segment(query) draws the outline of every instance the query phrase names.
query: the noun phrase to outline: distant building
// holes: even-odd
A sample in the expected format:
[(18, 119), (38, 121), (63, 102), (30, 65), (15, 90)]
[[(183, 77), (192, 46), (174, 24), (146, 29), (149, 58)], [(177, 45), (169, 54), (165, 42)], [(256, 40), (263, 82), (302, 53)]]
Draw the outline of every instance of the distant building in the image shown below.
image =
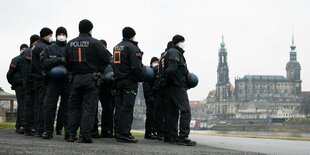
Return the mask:
[(229, 82), (229, 70), (227, 58), (227, 53), (223, 37), (221, 42), (218, 56), (217, 79), (216, 89), (209, 92), (206, 102), (208, 109), (208, 113), (219, 119), (265, 119), (273, 117), (283, 118), (298, 117), (303, 117), (298, 113), (301, 102), (301, 96), (306, 93), (301, 92), (301, 82), (300, 74), (301, 66), (297, 60), (296, 46), (294, 44), (294, 37), (292, 37), (292, 44), (290, 47), (290, 60), (286, 65), (286, 77), (279, 75), (247, 75), (242, 78), (235, 78), (235, 87)]
[[(13, 114), (16, 113), (17, 104), (16, 100), (16, 96), (13, 94), (12, 94), (5, 92), (0, 86), (0, 122), (13, 121), (15, 121), (16, 118), (15, 117), (17, 115)], [(14, 116), (14, 119), (13, 117)]]
[(202, 101), (190, 101), (191, 113), (191, 118), (192, 120), (205, 121), (207, 118), (207, 110), (206, 103)]
[(142, 119), (146, 119), (146, 106), (145, 101), (143, 88), (143, 84), (141, 83), (139, 83), (138, 86), (137, 94), (135, 102), (134, 111), (134, 118)]

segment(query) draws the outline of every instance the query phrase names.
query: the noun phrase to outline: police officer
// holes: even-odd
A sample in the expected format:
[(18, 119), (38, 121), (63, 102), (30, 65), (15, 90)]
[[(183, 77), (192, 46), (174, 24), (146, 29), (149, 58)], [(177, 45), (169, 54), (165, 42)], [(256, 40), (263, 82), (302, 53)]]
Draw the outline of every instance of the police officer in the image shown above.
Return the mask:
[[(101, 116), (101, 133), (99, 137), (98, 124), (98, 117), (96, 117), (94, 128), (92, 132), (92, 138), (100, 138), (98, 137), (107, 138), (113, 138), (113, 128), (114, 122), (113, 124), (114, 113), (114, 109), (115, 107), (113, 101), (112, 93), (113, 79), (104, 79), (104, 84), (99, 87), (99, 100), (101, 104), (102, 109)], [(106, 75), (107, 74), (113, 73), (113, 70), (111, 65), (112, 61), (112, 57), (113, 55), (108, 51), (107, 46), (107, 42), (101, 38), (100, 42), (101, 42), (103, 47), (105, 48), (110, 59), (110, 63), (106, 68), (102, 74)], [(114, 77), (110, 77), (108, 78), (112, 78)], [(98, 111), (97, 109), (97, 113), (98, 115)]]
[(147, 139), (156, 139), (157, 137), (157, 132), (155, 128), (155, 95), (153, 89), (155, 80), (157, 77), (158, 70), (159, 60), (157, 57), (153, 57), (150, 62), (150, 66), (154, 71), (155, 75), (155, 79), (153, 79), (153, 81), (145, 82), (143, 84), (144, 95), (145, 99), (146, 107), (146, 114), (145, 129), (145, 133), (144, 138)]
[(51, 29), (45, 27), (41, 29), (40, 34), (40, 39), (34, 48), (31, 53), (32, 58), (31, 65), (31, 79), (36, 82), (35, 83), (35, 108), (36, 112), (35, 113), (35, 126), (36, 132), (35, 136), (42, 137), (42, 135), (44, 131), (44, 119), (43, 106), (46, 93), (46, 86), (44, 82), (44, 78), (43, 73), (41, 61), (41, 55), (40, 55), (46, 47), (50, 45), (52, 41), (52, 35), (53, 33)]
[[(184, 54), (184, 46), (185, 38), (180, 35), (175, 35), (172, 40), (173, 42), (173, 47), (168, 50), (165, 58), (168, 63), (166, 64), (167, 84), (166, 93), (170, 98), (170, 102), (168, 102), (167, 121), (167, 126), (168, 132), (172, 142), (178, 144), (191, 146), (196, 145), (196, 141), (192, 141), (188, 138), (190, 131), (190, 124), (191, 118), (190, 107), (187, 92), (186, 93), (187, 87), (186, 79), (187, 77), (188, 71), (185, 58), (183, 54)], [(178, 135), (178, 120), (180, 114), (179, 133)]]
[(22, 69), (23, 81), (25, 89), (25, 99), (23, 117), (24, 115), (24, 135), (29, 136), (33, 136), (35, 133), (34, 119), (35, 113), (35, 89), (34, 82), (31, 77), (31, 63), (32, 61), (31, 52), (34, 48), (40, 38), (38, 35), (35, 34), (30, 37), (30, 47), (26, 49), (23, 53), (22, 60)]
[(125, 142), (134, 143), (139, 142), (130, 134), (133, 117), (133, 112), (136, 95), (138, 86), (137, 82), (143, 82), (144, 78), (142, 59), (143, 52), (139, 49), (138, 44), (135, 40), (136, 33), (134, 29), (130, 27), (125, 27), (122, 31), (123, 40), (119, 44), (114, 47), (113, 56), (113, 68), (115, 76), (116, 84), (116, 89), (115, 104), (116, 108), (115, 113), (115, 121), (116, 135), (117, 141), (121, 142)]
[(76, 133), (80, 125), (80, 136), (78, 142), (83, 143), (92, 143), (91, 136), (91, 131), (93, 128), (95, 122), (95, 118), (96, 110), (98, 106), (98, 88), (100, 85), (101, 77), (99, 73), (102, 72), (109, 62), (109, 57), (106, 53), (106, 49), (104, 48), (99, 40), (92, 38), (91, 33), (92, 35), (93, 24), (89, 20), (85, 19), (79, 22), (79, 31), (80, 33), (78, 37), (68, 42), (65, 52), (64, 56), (68, 66), (69, 72), (72, 72), (73, 76), (73, 80), (71, 94), (70, 94), (68, 106), (69, 106), (69, 118), (68, 127), (70, 135), (67, 139), (68, 142), (74, 142), (75, 140)]
[(16, 128), (16, 133), (20, 133), (23, 134), (24, 130), (23, 108), (24, 104), (24, 99), (25, 101), (24, 94), (23, 78), (22, 73), (22, 59), (23, 51), (28, 48), (28, 45), (24, 44), (23, 43), (20, 47), (20, 54), (12, 59), (9, 69), (9, 70), (7, 73), (7, 78), (8, 82), (12, 85), (12, 90), (15, 90), (17, 101), (17, 116), (15, 128)]
[[(43, 139), (49, 139), (53, 137), (54, 125), (55, 117), (57, 108), (57, 104), (59, 96), (61, 96), (60, 106), (62, 109), (59, 108), (59, 112), (65, 114), (68, 100), (69, 96), (69, 86), (68, 81), (67, 74), (55, 75), (51, 75), (56, 73), (51, 72), (52, 69), (56, 69), (56, 67), (64, 67), (64, 60), (63, 53), (64, 55), (65, 46), (67, 42), (67, 30), (63, 27), (58, 27), (56, 31), (56, 43), (49, 46), (43, 51), (42, 56), (42, 66), (44, 71), (46, 75), (47, 85), (47, 91), (44, 104), (44, 128)], [(67, 124), (67, 119), (66, 114), (60, 118), (64, 124), (65, 128)]]
[(167, 81), (166, 83), (165, 68), (165, 59), (164, 59), (167, 52), (172, 46), (172, 41), (169, 41), (165, 50), (161, 55), (160, 59), (159, 60), (158, 72), (156, 77), (155, 78), (152, 90), (153, 90), (155, 111), (154, 126), (157, 133), (157, 139), (160, 140), (164, 140), (164, 136), (167, 135), (165, 124), (167, 109), (167, 105), (169, 101), (169, 96), (164, 93), (166, 89)]

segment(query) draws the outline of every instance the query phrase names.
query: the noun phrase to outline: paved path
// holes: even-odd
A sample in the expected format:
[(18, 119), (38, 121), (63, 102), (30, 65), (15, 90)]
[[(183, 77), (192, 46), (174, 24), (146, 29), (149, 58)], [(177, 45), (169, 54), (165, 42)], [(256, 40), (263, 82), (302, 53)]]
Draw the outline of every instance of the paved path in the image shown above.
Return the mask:
[(191, 137), (192, 139), (198, 141), (202, 145), (206, 145), (210, 147), (214, 147), (219, 148), (236, 150), (243, 151), (259, 152), (261, 153), (275, 155), (310, 155), (310, 142), (308, 141), (300, 141), (288, 140), (266, 139), (249, 138), (229, 137), (215, 136), (201, 135), (193, 133), (192, 132)]
[(187, 154), (192, 155), (196, 154), (211, 155), (256, 155), (259, 153), (251, 153), (247, 151), (237, 151), (225, 149), (220, 149), (206, 145), (202, 145), (198, 141), (198, 145), (193, 147), (176, 145), (169, 144), (159, 141), (155, 140), (151, 140), (139, 139), (139, 143), (135, 144), (119, 143), (114, 139), (95, 139), (94, 143), (90, 144), (70, 143), (63, 140), (63, 136), (54, 136), (54, 138), (50, 140), (45, 140), (41, 138), (33, 137), (27, 137), (23, 135), (16, 134), (14, 131), (8, 130), (0, 130), (0, 154), (9, 155), (13, 154), (32, 155), (38, 154), (51, 155), (55, 154), (59, 155), (63, 154), (70, 155), (76, 155), (81, 154), (85, 155), (98, 154), (142, 154), (140, 155), (151, 154), (157, 155), (166, 154), (180, 155)]

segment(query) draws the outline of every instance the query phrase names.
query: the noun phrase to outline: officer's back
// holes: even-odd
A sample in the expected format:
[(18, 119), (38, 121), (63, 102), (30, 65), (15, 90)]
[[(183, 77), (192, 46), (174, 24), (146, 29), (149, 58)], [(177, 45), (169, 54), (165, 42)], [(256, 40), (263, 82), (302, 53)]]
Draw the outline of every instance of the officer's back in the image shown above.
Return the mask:
[(100, 41), (96, 39), (92, 38), (91, 34), (87, 33), (80, 33), (80, 35), (76, 38), (68, 42), (66, 49), (65, 55), (67, 55), (67, 59), (69, 70), (71, 70), (73, 74), (84, 74), (103, 71), (105, 67), (109, 61), (109, 57), (107, 55), (105, 50), (101, 45)]
[(102, 46), (100, 41), (91, 37), (91, 32), (93, 25), (90, 21), (85, 19), (79, 23), (79, 27), (80, 35), (76, 38), (68, 42), (64, 55), (66, 61), (68, 65), (69, 72), (73, 73), (72, 91), (71, 92), (68, 104), (69, 105), (68, 124), (68, 129), (70, 135), (65, 137), (68, 142), (73, 142), (77, 139), (75, 137), (77, 133), (78, 128), (80, 127), (79, 143), (92, 143), (91, 136), (91, 131), (95, 123), (96, 111), (98, 104), (98, 84), (100, 80), (100, 76), (96, 76), (101, 72), (102, 72), (109, 63), (110, 60), (104, 47)]
[(123, 79), (128, 78), (126, 79), (131, 79), (137, 81), (142, 81), (144, 77), (142, 70), (142, 53), (140, 49), (138, 48), (137, 43), (126, 38), (124, 38), (119, 44), (114, 47), (114, 56), (113, 67), (116, 80)]
[(40, 40), (39, 40), (31, 51), (31, 77), (34, 79), (43, 80), (42, 67), (40, 57), (40, 55), (45, 48), (49, 45), (51, 44), (52, 40), (51, 41), (53, 31), (51, 30), (50, 29), (45, 27), (46, 28), (42, 28), (40, 32)]
[(168, 79), (167, 79), (170, 84), (186, 88), (187, 86), (186, 82), (186, 78), (188, 73), (187, 64), (186, 66), (186, 61), (183, 55), (184, 51), (183, 49), (175, 45), (167, 51), (167, 55), (166, 53), (165, 58), (166, 60), (168, 65), (164, 67), (167, 67), (166, 72), (168, 75)]

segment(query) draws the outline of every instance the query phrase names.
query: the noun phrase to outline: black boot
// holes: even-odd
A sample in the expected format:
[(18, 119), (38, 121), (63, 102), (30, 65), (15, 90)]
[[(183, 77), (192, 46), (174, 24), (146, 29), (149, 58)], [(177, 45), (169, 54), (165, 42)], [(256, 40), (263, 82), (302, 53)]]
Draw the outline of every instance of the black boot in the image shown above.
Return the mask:
[(55, 130), (57, 136), (58, 135), (62, 135), (62, 134), (61, 130)]
[(86, 138), (82, 136), (80, 136), (78, 142), (79, 143), (92, 143), (94, 142), (90, 139), (92, 138)]
[(71, 135), (65, 135), (65, 140), (68, 142), (73, 142), (79, 139), (75, 136)]
[(100, 136), (98, 132), (93, 132), (92, 134), (91, 132), (91, 137), (94, 138), (100, 138)]
[(116, 139), (118, 142), (131, 143), (136, 143), (139, 141), (136, 139), (130, 134), (124, 135), (126, 134), (119, 134), (116, 138)]
[(25, 128), (24, 133), (24, 135), (27, 136), (34, 136), (35, 134), (35, 130), (34, 129), (26, 130)]
[(179, 138), (177, 142), (178, 145), (193, 146), (197, 145), (196, 141), (193, 141), (188, 138)]
[(53, 138), (53, 135), (51, 133), (45, 132), (42, 134), (42, 138), (45, 139), (49, 139)]
[(148, 133), (147, 135), (147, 132), (144, 136), (145, 139), (157, 139), (157, 137), (152, 133)]
[(114, 138), (113, 134), (110, 132), (101, 132), (101, 137), (104, 138)]

